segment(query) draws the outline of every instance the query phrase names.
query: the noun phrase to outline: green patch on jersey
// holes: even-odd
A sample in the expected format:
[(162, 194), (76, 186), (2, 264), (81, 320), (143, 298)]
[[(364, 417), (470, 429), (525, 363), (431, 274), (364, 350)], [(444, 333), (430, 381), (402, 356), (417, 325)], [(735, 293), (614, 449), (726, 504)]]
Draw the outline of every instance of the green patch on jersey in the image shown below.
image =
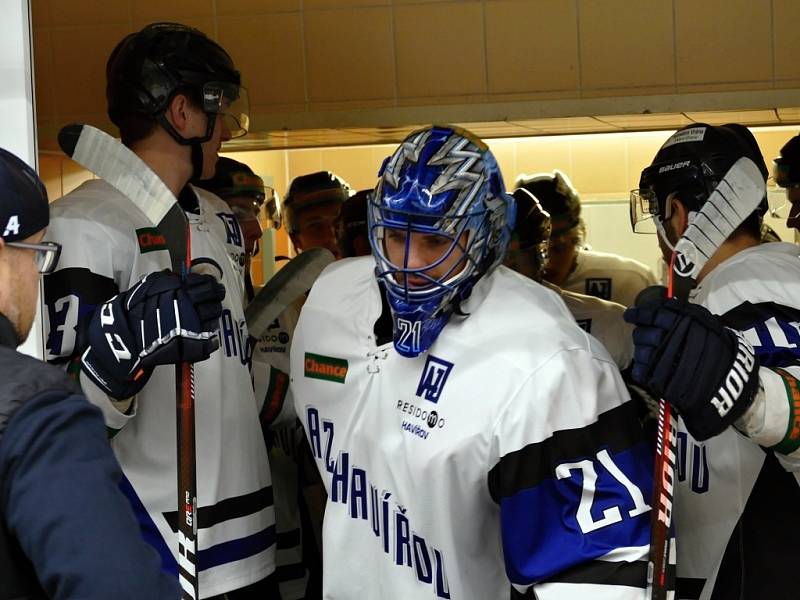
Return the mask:
[(163, 235), (155, 228), (142, 228), (136, 230), (137, 239), (140, 250), (142, 254), (154, 251), (163, 250), (167, 249), (166, 241)]
[(340, 383), (344, 383), (348, 370), (348, 364), (347, 360), (305, 352), (304, 373), (306, 377), (318, 379)]

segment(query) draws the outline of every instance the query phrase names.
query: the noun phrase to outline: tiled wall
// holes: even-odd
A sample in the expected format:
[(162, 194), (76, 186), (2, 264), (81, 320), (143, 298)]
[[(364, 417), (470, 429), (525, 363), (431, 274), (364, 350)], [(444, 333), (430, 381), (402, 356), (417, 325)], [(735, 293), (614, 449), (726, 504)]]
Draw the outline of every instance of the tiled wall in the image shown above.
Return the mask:
[[(642, 260), (655, 267), (658, 260), (655, 241), (649, 236), (631, 234), (627, 214), (628, 191), (637, 186), (640, 171), (650, 163), (657, 150), (671, 132), (655, 132), (602, 134), (490, 140), (489, 144), (498, 161), (509, 188), (518, 174), (551, 171), (557, 167), (569, 175), (587, 207), (585, 212), (589, 233), (589, 240), (597, 249), (616, 252)], [(377, 172), (384, 158), (394, 150), (393, 145), (279, 151), (241, 152), (229, 155), (248, 164), (283, 196), (290, 181), (296, 176), (324, 169), (331, 170), (342, 177), (356, 190), (374, 187)], [(72, 162), (54, 155), (41, 155), (40, 169), (51, 199), (66, 193), (90, 176)], [(753, 129), (768, 166), (782, 147), (797, 131), (791, 127)], [(291, 249), (284, 230), (275, 233), (268, 241), (274, 243), (274, 254), (290, 255)], [(785, 240), (793, 240), (793, 233), (786, 229), (782, 218), (769, 221)], [(270, 273), (268, 266), (257, 262), (254, 266), (257, 272)]]
[[(179, 20), (199, 28), (226, 46), (242, 69), (251, 94), (256, 127), (274, 113), (323, 116), (333, 128), (344, 114), (372, 108), (500, 103), (504, 102), (791, 88), (800, 89), (800, 34), (800, 3), (796, 0), (32, 0), (39, 117), (44, 134), (74, 118), (104, 125), (103, 67), (113, 45), (125, 34), (152, 20)], [(301, 116), (292, 122), (302, 127)]]

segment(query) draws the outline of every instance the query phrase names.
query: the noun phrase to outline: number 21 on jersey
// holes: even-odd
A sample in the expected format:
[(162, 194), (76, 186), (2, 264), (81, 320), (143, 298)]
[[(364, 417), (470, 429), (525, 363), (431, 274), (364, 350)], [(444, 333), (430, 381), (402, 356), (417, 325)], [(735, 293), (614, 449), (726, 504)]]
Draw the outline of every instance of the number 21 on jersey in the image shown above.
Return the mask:
[(623, 517), (619, 506), (612, 506), (605, 508), (602, 512), (602, 517), (595, 519), (592, 513), (592, 507), (594, 503), (598, 476), (595, 464), (599, 463), (613, 478), (617, 482), (625, 488), (633, 503), (633, 508), (628, 511), (628, 516), (632, 518), (648, 512), (651, 508), (645, 501), (641, 491), (623, 472), (614, 462), (606, 449), (598, 452), (593, 460), (584, 460), (559, 464), (555, 470), (556, 475), (559, 480), (571, 478), (578, 470), (582, 479), (582, 490), (576, 518), (581, 531), (586, 534), (622, 521)]

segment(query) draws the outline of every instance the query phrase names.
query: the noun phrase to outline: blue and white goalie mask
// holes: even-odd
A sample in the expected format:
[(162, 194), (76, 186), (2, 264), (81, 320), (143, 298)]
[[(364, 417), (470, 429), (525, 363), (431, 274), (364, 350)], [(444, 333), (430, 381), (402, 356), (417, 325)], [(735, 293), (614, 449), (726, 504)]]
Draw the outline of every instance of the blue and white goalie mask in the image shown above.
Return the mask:
[(431, 347), (454, 311), (461, 315), (460, 304), (468, 298), (476, 282), (502, 262), (513, 230), (515, 210), (513, 197), (506, 193), (496, 160), (485, 144), (467, 131), (448, 126), (434, 126), (411, 133), (382, 167), (376, 189), (370, 200), (368, 210), (369, 239), (376, 262), (376, 276), (385, 286), (392, 315), (394, 347), (402, 356), (415, 357)]

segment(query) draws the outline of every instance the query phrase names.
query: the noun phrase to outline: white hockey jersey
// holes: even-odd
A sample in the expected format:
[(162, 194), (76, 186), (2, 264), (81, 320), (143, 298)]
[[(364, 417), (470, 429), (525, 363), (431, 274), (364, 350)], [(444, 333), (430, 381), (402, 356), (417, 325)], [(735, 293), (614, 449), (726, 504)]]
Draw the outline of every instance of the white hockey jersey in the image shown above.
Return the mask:
[(591, 250), (580, 250), (577, 254), (575, 267), (561, 287), (566, 290), (597, 297), (617, 303), (626, 307), (632, 306), (637, 294), (644, 288), (657, 283), (657, 278), (651, 269), (639, 261), (613, 254)]
[(625, 369), (632, 363), (634, 348), (632, 335), (633, 327), (624, 321), (622, 315), (625, 310), (625, 306), (581, 293), (565, 290), (546, 281), (541, 283), (559, 294), (572, 315), (580, 327), (599, 340), (609, 353), (621, 371)]
[(533, 584), (539, 600), (591, 598), (643, 599), (650, 526), (650, 509), (644, 497), (652, 487), (652, 461), (616, 366), (596, 341), (579, 329), (556, 294), (503, 266), (480, 281), (463, 307), (468, 318), (452, 318), (428, 352), (410, 360), (397, 354), (391, 342), (378, 346), (373, 328), (383, 309), (372, 256), (334, 262), (318, 279), (302, 311), (291, 350), (293, 397), (329, 495), (323, 527), (324, 598), (435, 599), (484, 600), (510, 597), (528, 598)]
[[(261, 580), (274, 570), (275, 534), (270, 475), (249, 372), (252, 350), (243, 316), (241, 264), (243, 249), (241, 230), (226, 204), (211, 194), (195, 188), (199, 201), (199, 214), (187, 213), (191, 227), (192, 257), (210, 257), (222, 267), (226, 291), (219, 331), (220, 347), (208, 360), (195, 364), (199, 587), (203, 597), (218, 595)], [(95, 307), (119, 291), (125, 291), (147, 273), (171, 267), (163, 240), (135, 205), (102, 180), (92, 180), (52, 204), (47, 239), (63, 244), (58, 270), (45, 278), (46, 323), (48, 360), (62, 363), (73, 358), (77, 321), (91, 314)], [(80, 382), (89, 399), (103, 411), (109, 429), (118, 430), (111, 443), (124, 472), (123, 489), (131, 501), (145, 538), (161, 553), (163, 569), (177, 573), (177, 519), (175, 369), (170, 366), (159, 366), (135, 400), (132, 410), (125, 415), (85, 377)]]
[[(732, 427), (706, 442), (695, 441), (679, 419), (676, 503), (675, 522), (677, 528), (679, 596), (682, 600), (729, 598), (784, 600), (797, 598), (794, 568), (800, 558), (800, 491), (796, 479), (800, 470), (800, 451), (784, 455), (766, 450)], [(743, 250), (715, 267), (691, 293), (690, 300), (721, 316), (726, 325), (743, 331), (753, 345), (762, 364), (790, 365), (800, 346), (800, 251), (795, 244), (769, 243)], [(789, 409), (783, 384), (778, 388), (765, 390), (776, 398), (768, 407), (768, 419), (782, 419), (781, 434), (766, 446), (777, 444), (788, 427)], [(800, 377), (800, 368), (788, 366), (787, 370)]]
[(289, 362), (289, 353), (291, 342), (304, 298), (290, 304), (256, 341), (253, 357), (253, 369), (256, 398), (263, 401), (261, 416), (268, 448), (273, 487), (277, 537), (276, 577), (283, 600), (297, 600), (305, 597), (309, 575), (303, 554), (303, 526), (298, 499), (300, 493), (298, 444), (302, 439), (302, 428), (297, 419), (288, 384)]

